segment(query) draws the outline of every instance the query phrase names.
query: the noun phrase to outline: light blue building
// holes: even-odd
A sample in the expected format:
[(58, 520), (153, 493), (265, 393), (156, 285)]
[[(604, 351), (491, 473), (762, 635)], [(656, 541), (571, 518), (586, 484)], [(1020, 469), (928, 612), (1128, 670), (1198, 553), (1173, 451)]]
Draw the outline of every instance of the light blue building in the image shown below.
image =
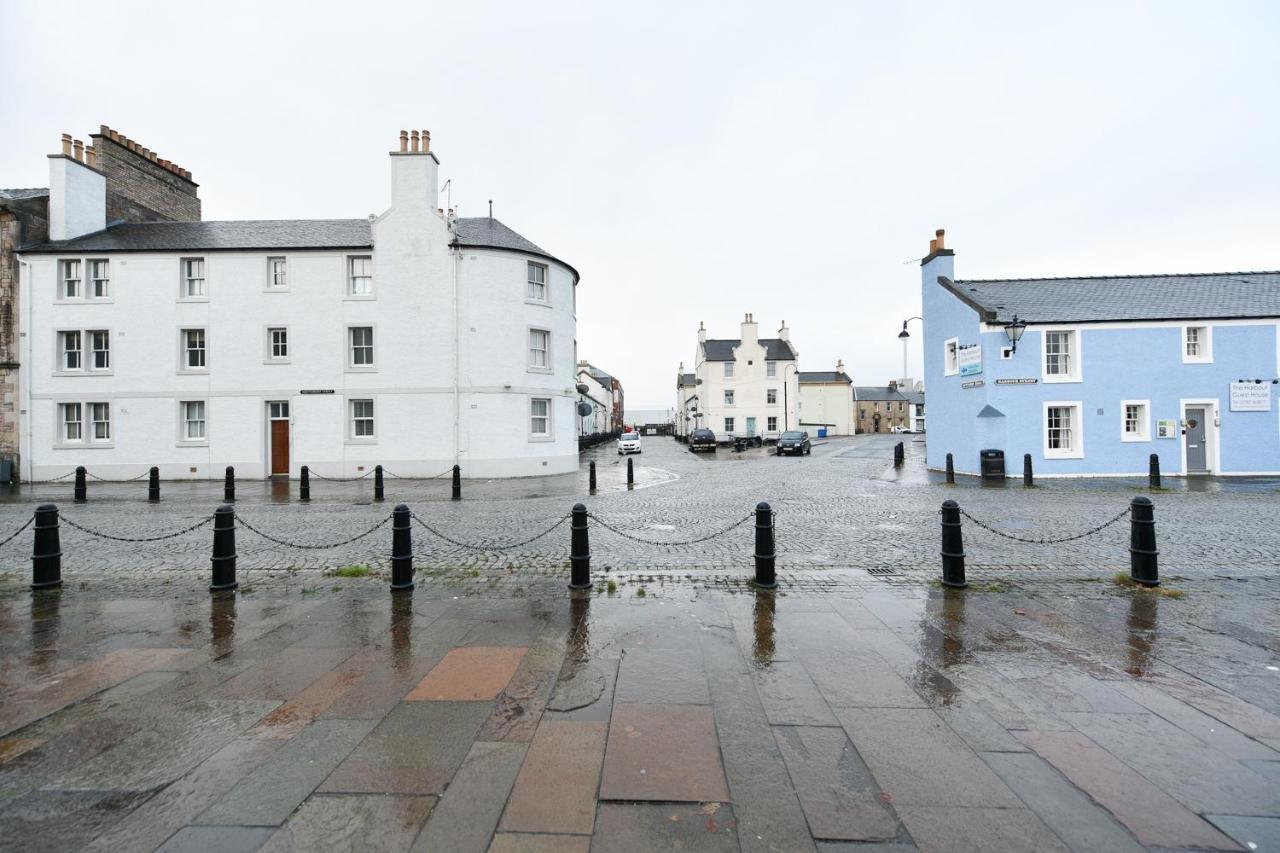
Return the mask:
[(1037, 477), (1146, 475), (1150, 454), (1157, 454), (1164, 474), (1280, 475), (1280, 272), (990, 280), (955, 280), (953, 251), (946, 249), (941, 229), (922, 263), (925, 385), (930, 404), (927, 463), (941, 469), (950, 451), (957, 472), (979, 474), (981, 450), (1003, 450), (1009, 475), (1020, 475), (1024, 453), (1031, 453)]

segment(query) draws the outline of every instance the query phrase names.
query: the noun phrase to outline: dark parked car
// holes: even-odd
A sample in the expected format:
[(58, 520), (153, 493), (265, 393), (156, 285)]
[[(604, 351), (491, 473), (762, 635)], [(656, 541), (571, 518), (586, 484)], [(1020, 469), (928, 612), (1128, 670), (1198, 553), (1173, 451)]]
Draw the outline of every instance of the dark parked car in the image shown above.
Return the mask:
[(807, 455), (811, 453), (811, 443), (807, 432), (801, 431), (786, 431), (780, 437), (777, 443), (777, 455)]
[(696, 452), (702, 450), (709, 450), (713, 452), (717, 449), (717, 442), (714, 432), (709, 429), (703, 428), (693, 429), (690, 435), (689, 442), (689, 447), (691, 452)]

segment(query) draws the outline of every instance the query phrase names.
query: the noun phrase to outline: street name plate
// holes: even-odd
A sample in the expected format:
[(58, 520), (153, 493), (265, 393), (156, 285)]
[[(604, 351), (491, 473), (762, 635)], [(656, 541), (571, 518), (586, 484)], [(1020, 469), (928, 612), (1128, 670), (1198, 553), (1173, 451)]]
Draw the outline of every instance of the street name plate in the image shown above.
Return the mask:
[(1024, 385), (1037, 384), (1038, 379), (1034, 378), (1000, 378), (995, 380), (995, 384), (1000, 385)]
[(961, 389), (969, 389), (983, 387), (985, 383), (984, 380), (975, 380), (973, 381), (962, 382)]

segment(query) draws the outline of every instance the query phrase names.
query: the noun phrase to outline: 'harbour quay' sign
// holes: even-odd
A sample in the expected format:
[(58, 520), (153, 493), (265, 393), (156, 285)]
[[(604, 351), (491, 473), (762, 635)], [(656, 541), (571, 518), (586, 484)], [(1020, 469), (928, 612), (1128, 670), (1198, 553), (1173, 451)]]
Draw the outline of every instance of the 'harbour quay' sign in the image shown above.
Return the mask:
[(1230, 387), (1230, 411), (1246, 411), (1267, 412), (1271, 411), (1271, 382), (1260, 383), (1248, 382), (1231, 382)]

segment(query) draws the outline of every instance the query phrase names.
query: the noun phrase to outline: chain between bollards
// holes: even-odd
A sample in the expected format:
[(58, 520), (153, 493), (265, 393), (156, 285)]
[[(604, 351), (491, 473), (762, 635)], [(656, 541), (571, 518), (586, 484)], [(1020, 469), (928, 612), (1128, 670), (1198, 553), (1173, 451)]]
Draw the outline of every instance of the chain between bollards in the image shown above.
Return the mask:
[(754, 582), (757, 587), (772, 589), (777, 586), (775, 568), (776, 552), (774, 534), (774, 517), (769, 502), (759, 502), (755, 511), (755, 547), (754, 551), (755, 567), (755, 575)]
[(375, 466), (374, 485), (374, 502), (381, 502), (385, 500), (384, 489), (384, 475), (383, 466), (379, 464)]
[(943, 501), (941, 509), (942, 541), (941, 553), (943, 568), (941, 581), (944, 586), (962, 588), (967, 586), (965, 578), (965, 557), (959, 504), (952, 500)]
[(1158, 586), (1160, 582), (1158, 574), (1158, 554), (1155, 531), (1154, 508), (1150, 499), (1144, 496), (1139, 496), (1132, 499), (1130, 506), (1131, 528), (1130, 546), (1131, 560), (1131, 580), (1145, 586)]
[(452, 469), (452, 479), (451, 500), (457, 501), (461, 500), (461, 470), (460, 465), (455, 464)]
[(84, 466), (78, 466), (75, 470), (74, 497), (74, 501), (78, 503), (82, 503), (87, 501), (86, 470)]
[(571, 553), (570, 558), (571, 570), (570, 589), (586, 589), (592, 586), (590, 575), (590, 552), (587, 509), (583, 503), (573, 505), (571, 513)]
[(1032, 457), (1030, 453), (1025, 453), (1023, 461), (1023, 475), (1024, 487), (1030, 487), (1034, 486)]
[(235, 474), (233, 466), (226, 466), (224, 482), (224, 501), (232, 504), (235, 500)]
[(236, 553), (235, 530), (236, 521), (234, 507), (225, 503), (214, 512), (214, 532), (211, 565), (212, 573), (210, 592), (214, 592), (237, 589), (238, 585), (236, 578)]
[(951, 485), (955, 485), (955, 476), (953, 458), (953, 454), (949, 452), (946, 455), (945, 462), (946, 484)]
[(412, 513), (407, 505), (399, 504), (393, 510), (392, 533), (392, 573), (391, 592), (412, 591), (414, 586), (413, 554), (411, 536)]
[(589, 493), (593, 495), (596, 493), (597, 489), (596, 463), (593, 459), (589, 464)]
[(1152, 453), (1149, 458), (1149, 488), (1154, 490), (1161, 489), (1161, 474), (1159, 458), (1158, 454)]
[(33, 574), (31, 588), (34, 590), (58, 587), (62, 584), (61, 573), (61, 557), (58, 508), (53, 504), (44, 504), (37, 507), (34, 513), (34, 528), (32, 559), (32, 568)]
[(149, 469), (148, 496), (148, 501), (155, 503), (161, 501), (160, 492), (159, 467), (154, 466)]
[(299, 497), (302, 502), (310, 502), (310, 475), (309, 466), (303, 465), (300, 470), (300, 492)]

